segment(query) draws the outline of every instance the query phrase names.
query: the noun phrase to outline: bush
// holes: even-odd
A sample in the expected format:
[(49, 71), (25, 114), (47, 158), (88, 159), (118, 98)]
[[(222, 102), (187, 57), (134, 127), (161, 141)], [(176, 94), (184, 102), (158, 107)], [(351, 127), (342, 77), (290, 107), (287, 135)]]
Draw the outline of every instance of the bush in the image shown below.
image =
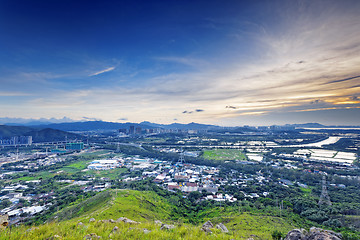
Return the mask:
[(301, 214), (301, 216), (305, 217), (310, 220), (313, 221), (320, 223), (325, 221), (329, 219), (329, 217), (325, 212), (320, 210), (321, 211), (314, 209), (308, 209), (310, 210), (303, 211)]
[(275, 240), (280, 240), (284, 237), (286, 236), (280, 231), (276, 230), (274, 231), (273, 231), (271, 235), (272, 235), (272, 239)]
[(342, 233), (343, 237), (343, 240), (357, 240), (359, 239), (359, 235), (354, 233), (344, 232)]
[(342, 227), (342, 223), (337, 219), (330, 219), (328, 220), (323, 222), (323, 225), (334, 228), (338, 228)]

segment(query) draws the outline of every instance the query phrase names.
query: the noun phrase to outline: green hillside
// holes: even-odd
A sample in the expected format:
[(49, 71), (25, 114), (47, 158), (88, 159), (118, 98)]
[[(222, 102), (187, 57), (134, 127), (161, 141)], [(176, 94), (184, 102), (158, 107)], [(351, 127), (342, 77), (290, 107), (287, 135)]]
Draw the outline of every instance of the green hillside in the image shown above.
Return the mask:
[(33, 137), (33, 141), (36, 142), (59, 141), (63, 141), (67, 138), (68, 139), (79, 139), (83, 138), (79, 135), (55, 129), (47, 128), (46, 129), (36, 130), (29, 132), (26, 134)]
[[(82, 239), (89, 234), (95, 234), (103, 239), (246, 239), (252, 236), (256, 239), (272, 239), (271, 234), (275, 229), (284, 233), (296, 227), (300, 227), (295, 222), (288, 219), (263, 215), (249, 212), (236, 212), (233, 208), (223, 209), (219, 207), (211, 208), (207, 211), (203, 211), (200, 215), (202, 222), (198, 224), (193, 224), (187, 223), (185, 219), (179, 220), (174, 220), (173, 215), (176, 205), (171, 203), (166, 199), (153, 192), (129, 190), (110, 190), (99, 193), (95, 196), (68, 207), (56, 213), (44, 224), (36, 226), (23, 226), (9, 228), (3, 231), (0, 235), (0, 239)], [(212, 221), (213, 224), (222, 223), (229, 229), (229, 233), (223, 233), (218, 229), (212, 229), (213, 234), (207, 234), (201, 230), (202, 223), (208, 220)], [(154, 222), (159, 219), (163, 223), (175, 225), (175, 228), (170, 230), (160, 230), (161, 225)], [(140, 223), (136, 224), (126, 223), (121, 221), (115, 222), (122, 216)], [(112, 231), (116, 225), (117, 231)], [(96, 221), (90, 222), (93, 217)], [(151, 232), (144, 231), (145, 228)]]
[(164, 220), (169, 219), (170, 214), (174, 206), (168, 203), (167, 200), (159, 196), (153, 192), (143, 192), (132, 190), (113, 190), (102, 192), (80, 203), (70, 206), (55, 214), (51, 219), (64, 220), (75, 218), (81, 221), (87, 221), (91, 218), (102, 219), (116, 219), (120, 217), (126, 217), (136, 221), (144, 221), (160, 219)]
[(22, 126), (14, 126), (0, 125), (0, 137), (7, 138), (9, 138), (15, 136), (19, 136), (24, 135), (29, 132), (34, 130), (33, 128)]
[(10, 138), (16, 136), (32, 136), (33, 141), (36, 142), (59, 141), (64, 141), (66, 137), (69, 139), (79, 139), (83, 138), (80, 135), (49, 128), (41, 129), (23, 126), (14, 126), (0, 125), (0, 138)]

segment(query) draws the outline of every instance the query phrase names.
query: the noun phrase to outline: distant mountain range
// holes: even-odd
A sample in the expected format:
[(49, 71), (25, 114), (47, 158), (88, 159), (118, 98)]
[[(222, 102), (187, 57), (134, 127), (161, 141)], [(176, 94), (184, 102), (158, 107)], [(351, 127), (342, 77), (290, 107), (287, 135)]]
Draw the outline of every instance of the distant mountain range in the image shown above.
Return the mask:
[(327, 126), (317, 123), (307, 123), (303, 124), (292, 124), (288, 126), (292, 126), (300, 128), (322, 128), (327, 127)]
[(83, 137), (79, 135), (67, 131), (98, 131), (111, 130), (128, 129), (132, 126), (136, 127), (140, 127), (143, 129), (150, 129), (159, 128), (166, 129), (197, 130), (203, 130), (216, 129), (221, 127), (213, 125), (200, 124), (196, 123), (183, 124), (175, 123), (167, 125), (163, 124), (159, 124), (147, 122), (137, 123), (119, 123), (99, 121), (89, 121), (85, 122), (76, 122), (58, 123), (44, 124), (28, 126), (14, 126), (14, 124), (0, 125), (0, 138), (7, 139), (16, 136), (32, 136), (34, 142), (59, 141), (63, 141), (66, 137), (70, 140), (71, 139), (80, 139)]
[[(135, 127), (140, 127), (143, 129), (152, 129), (156, 128), (169, 129), (192, 130), (213, 130), (243, 132), (256, 131), (256, 129), (249, 127), (221, 127), (216, 125), (202, 124), (193, 122), (188, 124), (175, 123), (169, 124), (161, 124), (153, 123), (146, 121), (139, 123), (133, 123), (129, 122), (125, 123), (108, 122), (102, 121), (84, 121), (72, 122), (52, 123), (44, 122), (32, 121), (25, 124), (15, 123), (9, 123), (5, 125), (10, 126), (19, 126), (15, 132), (19, 131), (21, 132), (26, 131), (24, 126), (34, 129), (54, 129), (64, 131), (108, 131), (122, 129), (129, 129), (131, 125)], [(306, 123), (302, 124), (287, 124), (283, 126), (290, 126), (298, 128), (322, 128), (341, 127), (339, 126), (327, 126), (317, 123)], [(67, 118), (64, 118), (65, 121), (71, 121)], [(343, 127), (355, 127), (353, 126), (340, 126)], [(32, 124), (31, 127), (27, 125)]]
[(88, 121), (84, 122), (80, 122), (60, 123), (49, 124), (43, 125), (37, 125), (32, 127), (41, 128), (49, 128), (56, 129), (64, 131), (88, 131), (107, 130), (117, 130), (123, 128), (128, 128), (131, 126), (140, 127), (144, 129), (149, 129), (154, 128), (154, 127), (143, 124), (133, 123), (116, 123), (112, 122), (96, 121)]
[(19, 126), (19, 125), (23, 126), (27, 126), (42, 125), (56, 123), (75, 122), (75, 121), (69, 118), (65, 117), (59, 119), (53, 118), (46, 119), (48, 118), (33, 119), (17, 118), (2, 117), (1, 119), (0, 117), (0, 124), (6, 125)]
[(56, 129), (64, 131), (87, 131), (108, 130), (129, 129), (130, 126), (139, 127), (143, 129), (152, 129), (156, 128), (169, 129), (194, 130), (205, 130), (221, 128), (219, 126), (193, 123), (186, 124), (174, 123), (166, 125), (167, 124), (158, 124), (149, 122), (133, 123), (128, 122), (126, 123), (119, 123), (100, 121), (88, 121), (84, 122), (59, 123), (39, 125), (31, 126), (37, 128), (49, 128)]
[(33, 142), (37, 142), (58, 141), (63, 141), (67, 138), (69, 140), (81, 139), (82, 137), (80, 135), (63, 131), (57, 129), (45, 128), (40, 129), (38, 128), (22, 126), (14, 126), (0, 125), (0, 138), (7, 139), (16, 136), (32, 136)]

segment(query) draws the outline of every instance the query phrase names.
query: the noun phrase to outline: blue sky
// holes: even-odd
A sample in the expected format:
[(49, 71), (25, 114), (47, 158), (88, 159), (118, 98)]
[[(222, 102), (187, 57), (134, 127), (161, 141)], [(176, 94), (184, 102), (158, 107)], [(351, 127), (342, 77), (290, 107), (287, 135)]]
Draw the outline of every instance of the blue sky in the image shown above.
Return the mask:
[(198, 122), (225, 125), (262, 125), (309, 122), (318, 122), (326, 124), (358, 124), (360, 115), (360, 1), (333, 1), (329, 0), (301, 1), (154, 1), (9, 1), (0, 1), (0, 117), (23, 118), (61, 118), (65, 116), (74, 120), (97, 119), (108, 121), (126, 121), (139, 122), (144, 120), (162, 123), (179, 122)]

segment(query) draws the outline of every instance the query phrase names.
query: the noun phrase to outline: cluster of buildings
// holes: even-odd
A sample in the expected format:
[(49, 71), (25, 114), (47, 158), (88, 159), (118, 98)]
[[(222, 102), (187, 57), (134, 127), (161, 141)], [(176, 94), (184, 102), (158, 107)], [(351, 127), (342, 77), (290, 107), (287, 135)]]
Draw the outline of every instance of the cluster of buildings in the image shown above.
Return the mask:
[(212, 167), (204, 166), (200, 166), (192, 164), (184, 164), (180, 163), (173, 165), (166, 163), (159, 167), (154, 182), (158, 183), (165, 187), (169, 190), (173, 190), (177, 189), (183, 192), (187, 193), (195, 191), (206, 191), (215, 194), (218, 190), (219, 186), (215, 184), (216, 175), (219, 173), (219, 169)]
[[(138, 135), (142, 134), (142, 128), (138, 126), (129, 126), (129, 128), (127, 128), (119, 129), (119, 133), (123, 135)], [(149, 130), (151, 129), (147, 129), (145, 130)]]
[(121, 167), (123, 166), (123, 162), (122, 159), (104, 159), (102, 160), (95, 160), (90, 163), (87, 168), (91, 170), (107, 170), (116, 168)]
[(173, 133), (177, 133), (196, 134), (202, 131), (202, 133), (207, 132), (206, 130), (202, 130), (184, 129), (174, 129), (154, 128), (148, 128), (144, 129), (139, 126), (129, 126), (129, 128), (125, 128), (119, 129), (119, 134), (122, 135), (138, 135), (145, 134), (150, 135), (154, 134)]
[(7, 138), (0, 138), (0, 146), (11, 146), (28, 145), (32, 145), (32, 136), (13, 136), (15, 137)]
[[(170, 191), (182, 191), (185, 195), (195, 191), (203, 193), (202, 200), (236, 202), (239, 198), (238, 193), (244, 198), (251, 199), (268, 196), (270, 191), (266, 186), (271, 183), (287, 187), (297, 184), (302, 187), (307, 188), (305, 184), (292, 182), (286, 179), (272, 179), (259, 172), (255, 174), (245, 174), (232, 170), (225, 174), (220, 172), (220, 168), (186, 163), (180, 160), (175, 164), (170, 162), (134, 156), (130, 157), (122, 157), (94, 160), (83, 171), (93, 170), (106, 171), (117, 168), (126, 167), (131, 173), (118, 181), (136, 181), (151, 177), (155, 183)], [(274, 142), (268, 141), (246, 141), (232, 143), (212, 138), (201, 139), (195, 135), (178, 141), (177, 146), (161, 145), (156, 149), (161, 152), (174, 153), (198, 158), (200, 152), (192, 149), (201, 149), (203, 143), (206, 148), (233, 148), (243, 150), (247, 160), (242, 159), (233, 161), (239, 164), (258, 164), (262, 162), (270, 165), (274, 168), (301, 169), (315, 173), (321, 173), (307, 169), (310, 162), (301, 160), (308, 160), (316, 162), (326, 162), (344, 164), (350, 164), (357, 158), (356, 154), (321, 149), (303, 148), (291, 153), (276, 153), (268, 154), (271, 149), (281, 146)], [(39, 199), (45, 198), (50, 199), (55, 198), (54, 193), (47, 193), (34, 196), (23, 196), (23, 192), (30, 187), (41, 184), (41, 180), (32, 180), (25, 184), (7, 185), (2, 190), (0, 201), (10, 200), (11, 206), (0, 211), (2, 213), (7, 213), (14, 221), (25, 215), (32, 216), (46, 209), (47, 204), (39, 205)], [(66, 161), (66, 157), (61, 157), (55, 153), (32, 153), (27, 159), (23, 158), (21, 162), (8, 167), (4, 170), (13, 171), (0, 174), (0, 178), (6, 178), (17, 171), (27, 171)], [(111, 187), (111, 181), (107, 177), (100, 180), (95, 178), (93, 172), (85, 177), (87, 181), (57, 180), (72, 185), (79, 185), (81, 190), (85, 192), (99, 192)], [(80, 142), (66, 143), (66, 150), (73, 151), (80, 151), (84, 149), (84, 144)], [(139, 134), (143, 131), (140, 127), (131, 126), (123, 131), (124, 134)], [(22, 206), (18, 204), (22, 200), (31, 202), (31, 206)], [(185, 151), (179, 151), (179, 144), (183, 144)], [(264, 186), (258, 192), (254, 186)], [(345, 185), (338, 184), (334, 187), (345, 188)], [(146, 129), (149, 134), (157, 129)], [(227, 191), (230, 187), (234, 191)], [(161, 131), (169, 131), (162, 128)]]
[(58, 163), (66, 161), (65, 157), (58, 156), (57, 154), (52, 154), (50, 155), (46, 153), (35, 153), (27, 155), (26, 156), (26, 157), (19, 158), (19, 163), (15, 165), (7, 166), (6, 169), (9, 170), (15, 169), (19, 171), (19, 170), (28, 171), (39, 169), (40, 167), (54, 165)]
[[(24, 190), (34, 187), (34, 184), (38, 184), (42, 181), (38, 180), (28, 181), (23, 184), (16, 184), (5, 186), (1, 191), (2, 196), (0, 198), (0, 202), (6, 201), (10, 201), (10, 206), (0, 210), (0, 214), (7, 214), (9, 217), (9, 219), (12, 224), (16, 223), (20, 221), (26, 217), (30, 217), (43, 211), (49, 206), (45, 205), (39, 206), (38, 201), (42, 198), (47, 197), (47, 194), (33, 195), (28, 195), (24, 196), (23, 193)], [(23, 204), (26, 202), (28, 204)]]

